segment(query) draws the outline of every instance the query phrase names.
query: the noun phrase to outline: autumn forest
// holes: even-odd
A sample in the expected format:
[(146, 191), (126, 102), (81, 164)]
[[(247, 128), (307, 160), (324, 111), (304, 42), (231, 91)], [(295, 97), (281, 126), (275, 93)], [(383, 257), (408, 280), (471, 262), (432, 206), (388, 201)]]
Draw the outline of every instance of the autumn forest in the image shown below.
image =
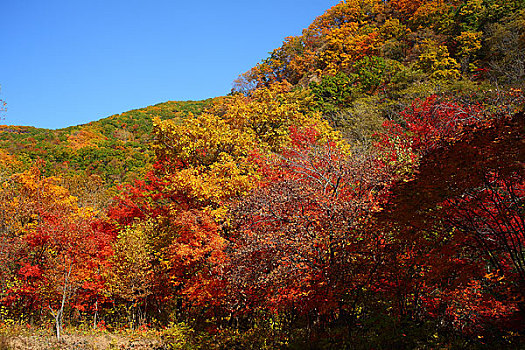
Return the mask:
[(58, 341), (75, 332), (130, 332), (155, 339), (156, 349), (513, 349), (525, 347), (525, 7), (522, 0), (345, 0), (320, 15), (300, 36), (290, 37), (253, 68), (236, 79), (229, 95), (201, 101), (166, 102), (70, 128), (51, 130), (17, 126), (0, 126), (0, 349), (17, 348), (10, 341), (16, 332), (48, 331)]

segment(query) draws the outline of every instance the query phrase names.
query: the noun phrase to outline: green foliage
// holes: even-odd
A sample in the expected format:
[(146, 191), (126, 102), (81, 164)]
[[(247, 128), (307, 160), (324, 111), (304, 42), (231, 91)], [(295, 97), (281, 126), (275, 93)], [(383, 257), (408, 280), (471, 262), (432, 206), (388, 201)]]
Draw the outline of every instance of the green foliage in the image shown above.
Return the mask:
[(372, 93), (384, 82), (385, 74), (387, 67), (387, 62), (383, 58), (375, 56), (367, 56), (362, 59), (358, 60), (355, 64), (353, 68), (354, 72), (353, 74), (358, 82), (358, 86), (360, 91), (366, 93)]
[(162, 330), (162, 337), (165, 349), (170, 350), (184, 350), (203, 349), (196, 341), (195, 331), (188, 325), (184, 323), (175, 324), (171, 323), (168, 327)]
[(339, 72), (334, 76), (323, 76), (320, 83), (311, 83), (310, 88), (324, 110), (334, 110), (342, 107), (350, 103), (356, 93), (355, 89), (353, 87), (353, 81), (344, 72)]
[[(381, 84), (385, 82), (387, 70), (387, 61), (381, 57), (375, 56), (367, 56), (355, 62), (351, 68), (351, 72), (347, 74), (341, 71), (337, 72), (334, 76), (330, 75), (323, 76), (320, 83), (311, 83), (310, 88), (320, 105), (321, 109), (327, 112), (343, 108), (350, 105), (357, 97), (369, 94), (373, 94)], [(396, 66), (392, 64), (389, 64), (388, 69)]]

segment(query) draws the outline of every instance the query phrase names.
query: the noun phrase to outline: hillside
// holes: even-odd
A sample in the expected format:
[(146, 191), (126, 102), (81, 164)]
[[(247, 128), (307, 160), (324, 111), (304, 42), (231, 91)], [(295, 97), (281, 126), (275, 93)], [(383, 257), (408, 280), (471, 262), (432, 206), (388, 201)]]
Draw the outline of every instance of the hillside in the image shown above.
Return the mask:
[(477, 102), (498, 101), (497, 93), (512, 88), (523, 89), (525, 80), (525, 14), (522, 1), (484, 0), (410, 0), (375, 1), (371, 0), (341, 1), (315, 20), (300, 36), (289, 37), (265, 59), (236, 80), (235, 90), (244, 93), (279, 82), (287, 82), (296, 88), (308, 89), (313, 95), (319, 111), (334, 125), (354, 141), (362, 141), (379, 129), (383, 121), (399, 119), (400, 113), (418, 99), (423, 99), (433, 94), (446, 95), (458, 100)]
[[(0, 283), (1, 330), (17, 330), (12, 324), (53, 325), (57, 340), (71, 327), (81, 331), (91, 327), (100, 333), (131, 329), (152, 337), (166, 348), (225, 349), (517, 349), (525, 346), (525, 60), (525, 3), (521, 0), (345, 0), (330, 8), (298, 36), (288, 38), (265, 59), (237, 79), (230, 95), (200, 102), (169, 102), (125, 113), (88, 124), (54, 131), (5, 126), (1, 135), (0, 165), (11, 172), (0, 180)], [(125, 185), (111, 188), (112, 199), (96, 195), (101, 188), (128, 181)], [(103, 184), (82, 180), (83, 173), (102, 176)]]
[(4, 157), (10, 155), (21, 163), (16, 166), (20, 169), (26, 168), (36, 161), (41, 160), (45, 162), (43, 170), (46, 175), (60, 174), (64, 176), (77, 174), (98, 175), (110, 186), (115, 183), (125, 182), (139, 177), (144, 174), (152, 162), (153, 153), (150, 147), (153, 124), (153, 118), (158, 117), (162, 120), (184, 118), (190, 113), (197, 115), (212, 103), (212, 99), (202, 101), (168, 102), (126, 112), (86, 124), (54, 130), (20, 126), (0, 126), (0, 151), (5, 152)]

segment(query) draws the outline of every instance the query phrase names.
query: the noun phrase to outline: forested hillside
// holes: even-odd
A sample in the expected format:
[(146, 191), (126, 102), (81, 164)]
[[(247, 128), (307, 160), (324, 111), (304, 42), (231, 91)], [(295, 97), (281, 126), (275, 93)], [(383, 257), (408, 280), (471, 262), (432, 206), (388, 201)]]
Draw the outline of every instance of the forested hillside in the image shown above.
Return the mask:
[(152, 162), (153, 153), (149, 147), (153, 125), (153, 118), (157, 117), (163, 119), (184, 119), (189, 113), (200, 114), (213, 99), (203, 101), (167, 102), (115, 115), (83, 125), (54, 130), (40, 129), (32, 127), (14, 126), (0, 126), (0, 151), (3, 157), (12, 156), (20, 170), (26, 170), (31, 163), (39, 160), (43, 161), (42, 169), (46, 175), (53, 175), (66, 173), (70, 176), (77, 175), (97, 175), (110, 187), (116, 183), (120, 183), (136, 179), (145, 173)]
[[(68, 331), (94, 329), (101, 333), (138, 328), (167, 349), (450, 349), (519, 348), (525, 346), (525, 94), (525, 2), (517, 0), (346, 0), (327, 10), (297, 37), (289, 37), (265, 59), (237, 79), (230, 95), (200, 102), (167, 102), (84, 125), (53, 131), (7, 126), (0, 135), (1, 180), (0, 195), (0, 317), (4, 329), (20, 324), (53, 328), (59, 340)], [(114, 184), (111, 197), (99, 194)]]

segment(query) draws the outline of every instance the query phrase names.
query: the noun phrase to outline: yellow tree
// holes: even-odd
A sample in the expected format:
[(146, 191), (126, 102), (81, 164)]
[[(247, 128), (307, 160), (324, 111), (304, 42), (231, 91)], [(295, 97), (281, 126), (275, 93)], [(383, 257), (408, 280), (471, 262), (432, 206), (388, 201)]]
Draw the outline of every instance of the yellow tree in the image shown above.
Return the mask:
[(109, 258), (110, 269), (105, 272), (105, 276), (107, 285), (106, 292), (112, 297), (125, 301), (128, 320), (131, 328), (144, 323), (148, 297), (153, 294), (155, 279), (153, 262), (155, 258), (155, 253), (151, 244), (150, 239), (152, 228), (149, 222), (135, 224), (125, 228), (120, 232), (116, 240), (112, 245), (114, 254)]
[(218, 209), (229, 199), (241, 196), (251, 189), (257, 176), (257, 170), (249, 155), (255, 150), (277, 152), (290, 143), (290, 127), (309, 127), (318, 130), (321, 135), (335, 134), (320, 114), (312, 111), (313, 101), (304, 91), (291, 91), (291, 86), (285, 82), (254, 90), (248, 97), (238, 93), (216, 105), (207, 112), (197, 116), (190, 116), (182, 122), (174, 120), (163, 121), (155, 120), (155, 148), (157, 157), (162, 164), (171, 166), (169, 170), (165, 168), (165, 175), (170, 184), (170, 190), (184, 193), (194, 206)]

